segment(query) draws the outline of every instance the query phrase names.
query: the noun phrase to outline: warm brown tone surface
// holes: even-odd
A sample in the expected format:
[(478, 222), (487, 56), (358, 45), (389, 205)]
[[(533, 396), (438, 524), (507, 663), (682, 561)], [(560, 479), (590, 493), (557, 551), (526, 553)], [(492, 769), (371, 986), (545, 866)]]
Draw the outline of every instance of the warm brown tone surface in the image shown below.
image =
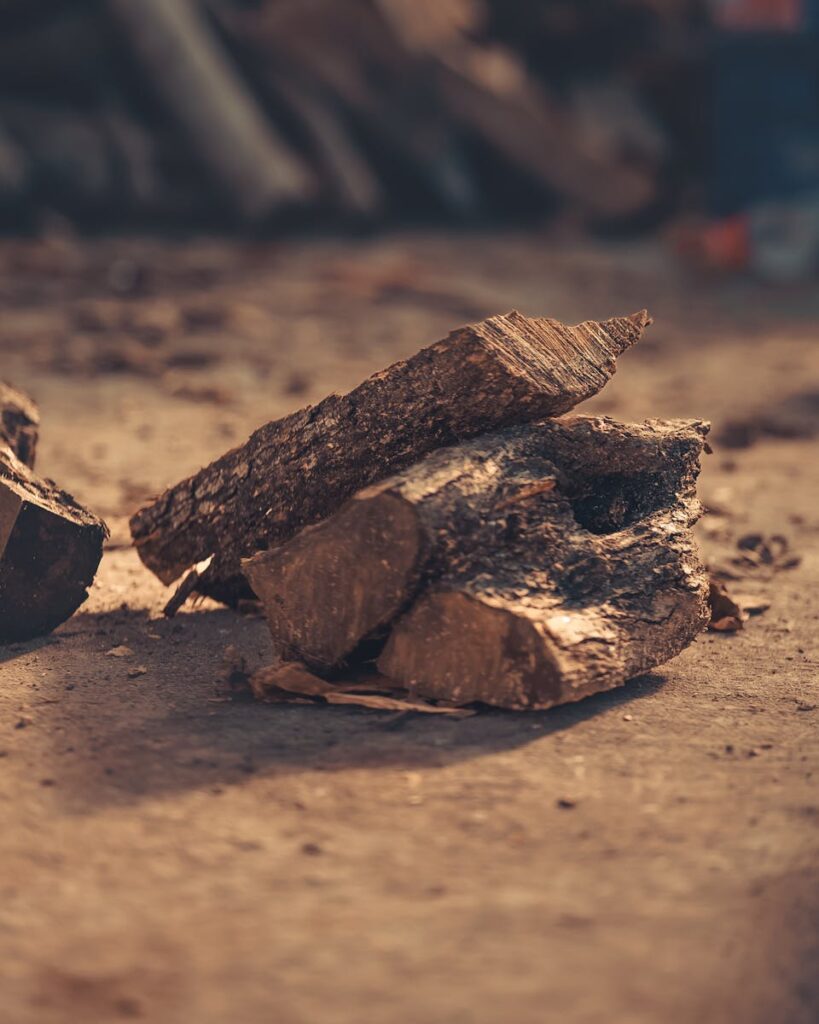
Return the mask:
[(707, 427), (695, 421), (655, 421), (625, 425), (609, 418), (574, 416), (510, 428), (433, 452), (414, 466), (359, 492), (337, 514), (243, 564), (264, 609), (276, 650), (285, 658), (300, 660), (320, 671), (373, 659), (390, 632), (377, 666), (413, 695), (466, 703), (476, 700), (507, 709), (546, 708), (611, 688), (679, 653), (703, 629), (708, 583), (689, 528), (701, 514), (694, 492)]
[(819, 940), (819, 688), (816, 681), (819, 566), (817, 443), (773, 438), (706, 458), (700, 491), (713, 510), (697, 528), (715, 559), (731, 556), (745, 533), (785, 534), (803, 563), (766, 578), (762, 567), (732, 586), (766, 592), (772, 607), (733, 635), (707, 634), (665, 668), (614, 692), (554, 712), (394, 719), (358, 709), (252, 705), (213, 701), (224, 646), (233, 642), (255, 667), (270, 658), (266, 623), (207, 605), (166, 622), (155, 617), (168, 595), (125, 544), (125, 517), (150, 496), (242, 440), (261, 423), (342, 389), (463, 322), (515, 307), (574, 321), (649, 306), (656, 322), (588, 411), (634, 421), (653, 416), (740, 419), (752, 408), (819, 387), (817, 296), (681, 283), (656, 248), (581, 248), (549, 239), (469, 236), (227, 249), (207, 243), (180, 246), (0, 247), (4, 376), (33, 392), (43, 416), (37, 466), (113, 522), (114, 536), (88, 605), (49, 640), (0, 650), (0, 872), (0, 999), (4, 1024), (141, 1020), (166, 1024), (359, 1024), (366, 1019), (401, 1024), (541, 1024), (550, 1017), (575, 1024), (813, 1023), (817, 1017)]
[(166, 585), (204, 559), (213, 558), (196, 590), (231, 605), (250, 595), (240, 569), (240, 558), (292, 537), (298, 530), (336, 511), (356, 490), (414, 462), (427, 452), (500, 426), (563, 413), (598, 392), (615, 372), (615, 358), (638, 341), (650, 317), (645, 312), (570, 327), (549, 319), (531, 319), (515, 311), (453, 330), (442, 340), (370, 376), (346, 395), (331, 394), (319, 403), (258, 428), (244, 445), (234, 448), (190, 478), (176, 484), (131, 519), (131, 532), (141, 559)]

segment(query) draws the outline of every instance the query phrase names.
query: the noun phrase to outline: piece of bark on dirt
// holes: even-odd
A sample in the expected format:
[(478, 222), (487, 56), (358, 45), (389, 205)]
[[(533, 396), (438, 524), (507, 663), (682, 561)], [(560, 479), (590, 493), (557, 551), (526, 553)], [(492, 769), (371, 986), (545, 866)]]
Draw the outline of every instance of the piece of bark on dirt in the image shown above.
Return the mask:
[(531, 319), (514, 312), (457, 329), (445, 339), (371, 377), (345, 396), (331, 395), (318, 404), (259, 428), (246, 443), (164, 493), (155, 503), (137, 512), (131, 520), (132, 537), (141, 559), (166, 585), (194, 566), (213, 554), (213, 561), (195, 587), (199, 592), (231, 604), (250, 593), (240, 567), (241, 558), (291, 538), (298, 530), (329, 515), (357, 490), (410, 464), (432, 450), (504, 425), (562, 414), (600, 390), (615, 371), (615, 358), (638, 340), (650, 319), (644, 310), (634, 315), (570, 327), (550, 319)]
[[(476, 631), (496, 620), (527, 623), (513, 606), (531, 607), (536, 631), (547, 620), (563, 617), (590, 642), (595, 628), (611, 636), (611, 650), (580, 647), (575, 680), (560, 676), (560, 701), (611, 685), (678, 652), (701, 627), (703, 578), (687, 529), (700, 512), (694, 489), (707, 427), (699, 422), (676, 421), (626, 425), (600, 418), (568, 417), (509, 429), (436, 452), (408, 470), (361, 491), (334, 516), (299, 533), (291, 542), (249, 558), (244, 567), (265, 608), (275, 645), (283, 657), (299, 659), (321, 673), (375, 654), (392, 621), (429, 587), (444, 578), (471, 581), (506, 595), (510, 609), (501, 617), (477, 609), (473, 614)], [(423, 635), (434, 623), (410, 610), (422, 627), (398, 623), (398, 639), (391, 639), (379, 664), (387, 676), (399, 672), (402, 686), (416, 681), (396, 665), (408, 657), (401, 637), (405, 632), (432, 663), (441, 655), (441, 645)], [(548, 700), (540, 691), (529, 696), (498, 690), (496, 701), (485, 688), (469, 699), (503, 703)], [(643, 621), (661, 607), (671, 614), (668, 627)], [(484, 639), (490, 649), (502, 642), (489, 628)], [(462, 699), (444, 687), (433, 695)], [(472, 667), (479, 678), (485, 649)], [(468, 656), (456, 640), (455, 661)], [(623, 596), (633, 589), (641, 595), (635, 602)], [(450, 598), (435, 597), (433, 604), (451, 605)], [(502, 686), (498, 667), (490, 686)], [(568, 655), (559, 671), (569, 673)]]
[(278, 661), (259, 669), (250, 676), (249, 683), (252, 694), (257, 700), (267, 703), (320, 703), (353, 705), (370, 709), (403, 713), (413, 712), (463, 717), (472, 712), (445, 704), (438, 704), (413, 697), (395, 688), (391, 681), (372, 673), (362, 678), (350, 678), (329, 682), (314, 674), (301, 662)]
[(20, 461), (31, 469), (34, 465), (39, 426), (39, 412), (35, 403), (29, 396), (5, 382), (0, 381), (0, 444), (8, 445)]
[(108, 532), (103, 522), (50, 482), (39, 478), (7, 448), (0, 448), (0, 643), (25, 640), (48, 632), (72, 615), (85, 599), (97, 569)]

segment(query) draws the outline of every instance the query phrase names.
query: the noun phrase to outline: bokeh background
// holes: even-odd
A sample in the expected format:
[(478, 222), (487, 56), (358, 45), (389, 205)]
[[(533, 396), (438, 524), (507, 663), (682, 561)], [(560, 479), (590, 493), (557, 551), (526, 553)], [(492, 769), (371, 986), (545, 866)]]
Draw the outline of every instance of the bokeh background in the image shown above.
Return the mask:
[(692, 262), (790, 280), (815, 271), (819, 234), (819, 4), (812, 0), (177, 0), (1, 0), (0, 5), (0, 228), (37, 233), (62, 222), (82, 231), (215, 229), (235, 232), (368, 231), (401, 224), (561, 223), (618, 236), (673, 226), (673, 244)]

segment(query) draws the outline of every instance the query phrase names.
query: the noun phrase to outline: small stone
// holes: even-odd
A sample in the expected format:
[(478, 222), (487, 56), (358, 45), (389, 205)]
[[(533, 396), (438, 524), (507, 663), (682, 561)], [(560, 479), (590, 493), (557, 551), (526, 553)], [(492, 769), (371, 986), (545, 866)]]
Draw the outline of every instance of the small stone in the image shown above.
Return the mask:
[(556, 806), (561, 809), (574, 809), (577, 805), (577, 801), (571, 798), (561, 797), (556, 800)]
[(128, 679), (133, 679), (143, 675), (147, 673), (147, 667), (143, 665), (140, 665), (128, 670), (127, 675)]

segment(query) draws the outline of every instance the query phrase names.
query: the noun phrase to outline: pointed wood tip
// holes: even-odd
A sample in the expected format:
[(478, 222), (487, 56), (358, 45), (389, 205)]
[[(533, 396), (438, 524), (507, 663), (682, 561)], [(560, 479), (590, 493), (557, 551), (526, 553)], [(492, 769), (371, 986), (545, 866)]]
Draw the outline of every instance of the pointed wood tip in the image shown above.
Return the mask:
[(614, 317), (602, 322), (601, 326), (604, 327), (616, 346), (616, 351), (618, 355), (632, 347), (641, 339), (644, 329), (652, 323), (653, 319), (645, 308), (630, 315), (619, 317)]

